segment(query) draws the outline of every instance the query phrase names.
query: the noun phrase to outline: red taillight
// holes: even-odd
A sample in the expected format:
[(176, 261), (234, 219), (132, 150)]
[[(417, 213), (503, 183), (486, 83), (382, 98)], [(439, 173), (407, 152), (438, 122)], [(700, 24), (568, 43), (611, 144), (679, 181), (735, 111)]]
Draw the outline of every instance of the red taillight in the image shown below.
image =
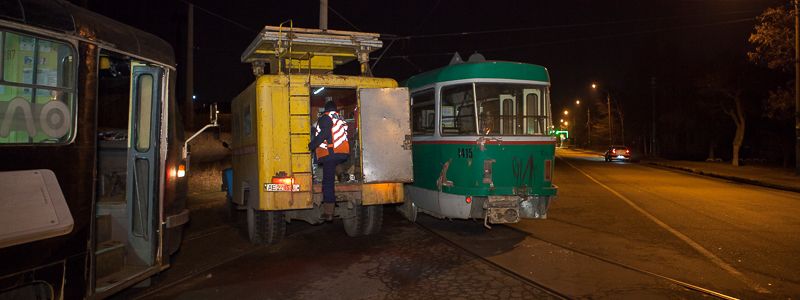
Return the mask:
[(280, 184), (291, 185), (294, 183), (294, 179), (291, 177), (273, 177), (271, 182), (274, 184)]
[(630, 150), (626, 149), (626, 154), (630, 154)]
[(612, 154), (616, 154), (616, 149), (612, 149)]
[(552, 161), (550, 160), (545, 160), (544, 163), (544, 179), (547, 181), (552, 181)]
[(472, 198), (471, 196), (467, 196), (465, 200), (466, 203), (469, 204), (472, 202)]

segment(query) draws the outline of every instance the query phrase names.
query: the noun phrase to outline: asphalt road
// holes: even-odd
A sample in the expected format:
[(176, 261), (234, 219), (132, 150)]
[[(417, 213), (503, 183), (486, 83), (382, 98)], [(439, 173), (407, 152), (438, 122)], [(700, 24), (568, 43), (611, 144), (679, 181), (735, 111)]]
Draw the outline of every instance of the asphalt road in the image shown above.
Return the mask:
[(340, 222), (316, 226), (294, 221), (289, 227), (289, 235), (280, 245), (256, 247), (246, 242), (241, 224), (228, 220), (221, 205), (222, 194), (209, 194), (198, 198), (187, 237), (172, 267), (155, 279), (151, 287), (123, 293), (119, 298), (196, 299), (539, 299), (551, 296), (525, 281), (534, 281), (571, 298), (616, 299), (694, 299), (703, 295), (654, 274), (743, 299), (764, 299), (797, 298), (800, 294), (800, 205), (800, 194), (745, 185), (626, 162), (605, 162), (599, 155), (559, 149), (554, 182), (559, 186), (559, 199), (552, 204), (547, 220), (524, 220), (518, 224), (485, 230), (480, 222), (439, 220), (423, 216), (418, 220), (422, 227), (407, 222), (391, 209), (386, 209), (384, 229), (378, 236), (350, 238), (343, 233)]
[(741, 298), (797, 298), (800, 294), (800, 232), (800, 194), (735, 183), (625, 162), (606, 162), (596, 154), (558, 149), (555, 180), (559, 187), (559, 199), (551, 207), (546, 221), (526, 220), (514, 226), (544, 240), (573, 248), (618, 262)]

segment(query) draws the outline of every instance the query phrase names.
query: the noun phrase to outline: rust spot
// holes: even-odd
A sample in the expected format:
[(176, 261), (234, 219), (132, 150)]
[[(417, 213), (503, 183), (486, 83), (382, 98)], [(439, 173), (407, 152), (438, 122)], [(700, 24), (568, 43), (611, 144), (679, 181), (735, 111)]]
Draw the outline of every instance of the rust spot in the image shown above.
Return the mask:
[(439, 190), (440, 191), (441, 191), (443, 186), (449, 187), (453, 187), (453, 182), (448, 180), (447, 179), (447, 171), (448, 171), (451, 160), (448, 160), (443, 166), (439, 177), (437, 181), (437, 186)]

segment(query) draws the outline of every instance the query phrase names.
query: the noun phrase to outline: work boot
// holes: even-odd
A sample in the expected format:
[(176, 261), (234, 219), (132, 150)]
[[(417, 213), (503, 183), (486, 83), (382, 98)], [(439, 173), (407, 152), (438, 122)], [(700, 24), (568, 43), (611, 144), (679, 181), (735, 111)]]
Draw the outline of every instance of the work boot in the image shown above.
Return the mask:
[(325, 220), (326, 221), (332, 221), (334, 213), (335, 203), (332, 203), (326, 202), (322, 204), (323, 213), (321, 217), (321, 219)]

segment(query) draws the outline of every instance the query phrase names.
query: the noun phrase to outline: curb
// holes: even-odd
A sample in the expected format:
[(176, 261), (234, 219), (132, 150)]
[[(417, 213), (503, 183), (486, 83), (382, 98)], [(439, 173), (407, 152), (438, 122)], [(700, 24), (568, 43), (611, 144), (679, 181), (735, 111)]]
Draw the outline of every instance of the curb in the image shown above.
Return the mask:
[(764, 182), (757, 180), (715, 173), (687, 167), (683, 167), (662, 163), (649, 161), (647, 164), (691, 173), (709, 177), (717, 178), (747, 184), (780, 190), (800, 193), (800, 188)]

